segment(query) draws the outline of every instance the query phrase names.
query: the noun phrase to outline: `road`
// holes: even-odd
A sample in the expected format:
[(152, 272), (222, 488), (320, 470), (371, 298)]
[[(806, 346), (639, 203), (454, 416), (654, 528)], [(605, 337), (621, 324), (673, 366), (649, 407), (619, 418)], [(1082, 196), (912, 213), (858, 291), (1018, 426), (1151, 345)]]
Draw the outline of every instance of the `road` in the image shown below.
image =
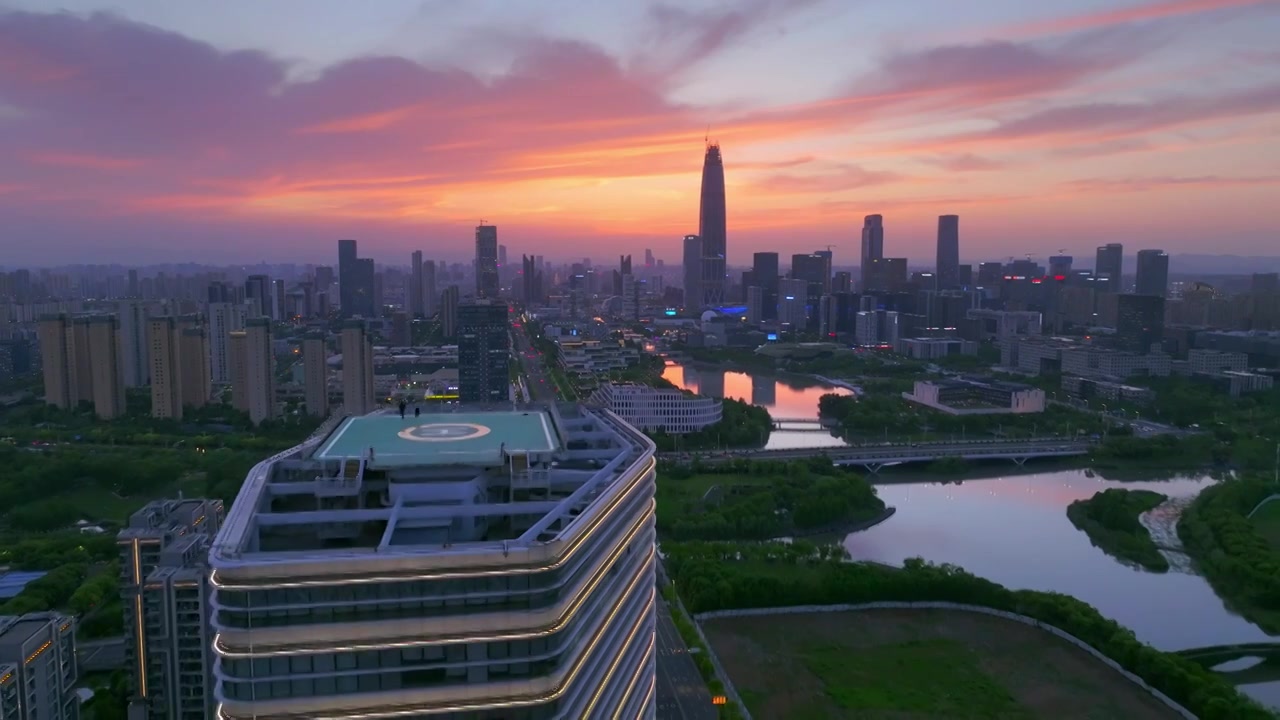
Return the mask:
[(526, 323), (520, 323), (518, 327), (512, 326), (516, 355), (525, 372), (529, 390), (532, 402), (551, 402), (557, 400), (554, 382), (547, 371), (542, 354), (533, 346)]
[(658, 596), (655, 645), (656, 655), (656, 716), (658, 720), (715, 720), (718, 714), (704, 680), (688, 651), (671, 617), (671, 609), (663, 598)]

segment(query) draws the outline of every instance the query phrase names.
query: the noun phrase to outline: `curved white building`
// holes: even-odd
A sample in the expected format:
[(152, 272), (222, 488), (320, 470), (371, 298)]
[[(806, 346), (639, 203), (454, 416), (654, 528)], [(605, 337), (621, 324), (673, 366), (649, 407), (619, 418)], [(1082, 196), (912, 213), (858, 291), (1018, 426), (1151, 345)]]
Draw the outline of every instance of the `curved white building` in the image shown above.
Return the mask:
[(655, 431), (660, 428), (669, 433), (676, 434), (694, 432), (721, 420), (723, 411), (722, 399), (712, 397), (704, 397), (673, 388), (655, 388), (643, 385), (627, 383), (604, 383), (591, 397), (591, 403), (608, 409), (631, 425), (646, 431)]
[(377, 414), (347, 419), (326, 435), (254, 467), (211, 551), (216, 698), (220, 717), (228, 720), (421, 718), (531, 720), (547, 718), (652, 718), (654, 714), (654, 447), (643, 435), (606, 410), (571, 409), (408, 416)]

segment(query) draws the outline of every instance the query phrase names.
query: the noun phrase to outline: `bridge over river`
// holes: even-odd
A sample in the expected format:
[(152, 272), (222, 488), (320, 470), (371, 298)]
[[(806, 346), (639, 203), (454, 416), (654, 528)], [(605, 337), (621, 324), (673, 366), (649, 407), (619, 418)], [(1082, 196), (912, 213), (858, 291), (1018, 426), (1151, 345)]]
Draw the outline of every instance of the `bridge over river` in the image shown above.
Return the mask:
[[(1280, 681), (1280, 641), (1270, 642), (1246, 643), (1186, 649), (1174, 653), (1210, 669), (1217, 668), (1216, 673), (1236, 685), (1262, 683)], [(1241, 665), (1245, 661), (1254, 661)], [(1232, 668), (1228, 665), (1240, 665)]]
[(736, 459), (773, 460), (801, 459), (822, 456), (830, 458), (835, 465), (859, 465), (874, 474), (886, 466), (951, 458), (970, 460), (984, 460), (1003, 459), (1012, 461), (1020, 466), (1028, 460), (1039, 458), (1077, 456), (1087, 454), (1094, 445), (1092, 441), (1061, 437), (1043, 437), (1020, 440), (989, 440), (956, 442), (891, 443), (872, 445), (766, 450), (738, 450), (711, 452), (664, 453), (662, 457), (675, 460), (697, 458), (702, 462), (724, 462)]

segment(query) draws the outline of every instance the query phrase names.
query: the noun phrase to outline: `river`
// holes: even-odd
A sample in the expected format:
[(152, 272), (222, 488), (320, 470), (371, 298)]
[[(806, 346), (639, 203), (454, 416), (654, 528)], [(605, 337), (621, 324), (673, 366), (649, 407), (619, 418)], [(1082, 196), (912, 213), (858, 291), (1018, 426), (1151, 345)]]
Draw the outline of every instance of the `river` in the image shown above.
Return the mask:
[[(914, 556), (938, 563), (950, 563), (1012, 588), (1060, 592), (1077, 597), (1135, 632), (1138, 638), (1164, 651), (1272, 639), (1260, 629), (1228, 609), (1182, 553), (1168, 553), (1173, 569), (1167, 573), (1153, 573), (1127, 565), (1097, 549), (1066, 517), (1066, 505), (1107, 488), (1151, 489), (1169, 496), (1173, 500), (1142, 518), (1160, 543), (1177, 547), (1176, 522), (1181, 506), (1214, 480), (1200, 475), (1153, 481), (1114, 481), (1078, 469), (1016, 474), (1011, 463), (1005, 475), (940, 484), (936, 476), (890, 475), (876, 487), (882, 499), (897, 511), (889, 520), (870, 529), (847, 536), (842, 542), (854, 559), (896, 564)], [(775, 418), (817, 418), (817, 399), (826, 393), (848, 391), (827, 385), (764, 375), (670, 365), (663, 377), (682, 387), (709, 395), (740, 398), (766, 407)], [(768, 447), (814, 447), (840, 444), (835, 438), (821, 433), (773, 432)], [(1280, 683), (1241, 685), (1241, 690), (1272, 707), (1280, 709)], [(992, 473), (1003, 473), (999, 465), (991, 465)]]

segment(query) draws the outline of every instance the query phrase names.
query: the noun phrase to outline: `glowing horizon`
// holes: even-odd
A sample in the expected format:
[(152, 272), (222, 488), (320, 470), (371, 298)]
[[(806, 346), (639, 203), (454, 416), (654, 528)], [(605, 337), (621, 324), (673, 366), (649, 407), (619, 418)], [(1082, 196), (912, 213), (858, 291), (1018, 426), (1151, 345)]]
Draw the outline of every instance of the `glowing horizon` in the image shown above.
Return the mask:
[(612, 10), (576, 0), (452, 4), (389, 0), (363, 12), (337, 0), (222, 3), (197, 7), (119, 0), (117, 15), (94, 12), (99, 0), (62, 0), (69, 13), (40, 13), (41, 0), (11, 0), (0, 18), (0, 207), (6, 219), (3, 263), (17, 265), (86, 262), (332, 262), (338, 237), (357, 238), (363, 255), (402, 264), (414, 249), (445, 260), (468, 258), (477, 221), (495, 223), (509, 252), (571, 257), (653, 252), (674, 266), (683, 234), (696, 232), (704, 142), (710, 137), (724, 148), (730, 265), (744, 265), (753, 251), (806, 252), (832, 244), (838, 265), (855, 264), (863, 215), (884, 214), (886, 256), (931, 259), (938, 215), (959, 214), (962, 261), (1067, 252), (1085, 258), (1106, 241), (1183, 253), (1275, 254), (1280, 230), (1269, 205), (1280, 187), (1280, 51), (1280, 2), (1271, 0), (1069, 0), (1048, 9), (1007, 0), (973, 4), (920, 0), (895, 6), (810, 0), (633, 4)]

